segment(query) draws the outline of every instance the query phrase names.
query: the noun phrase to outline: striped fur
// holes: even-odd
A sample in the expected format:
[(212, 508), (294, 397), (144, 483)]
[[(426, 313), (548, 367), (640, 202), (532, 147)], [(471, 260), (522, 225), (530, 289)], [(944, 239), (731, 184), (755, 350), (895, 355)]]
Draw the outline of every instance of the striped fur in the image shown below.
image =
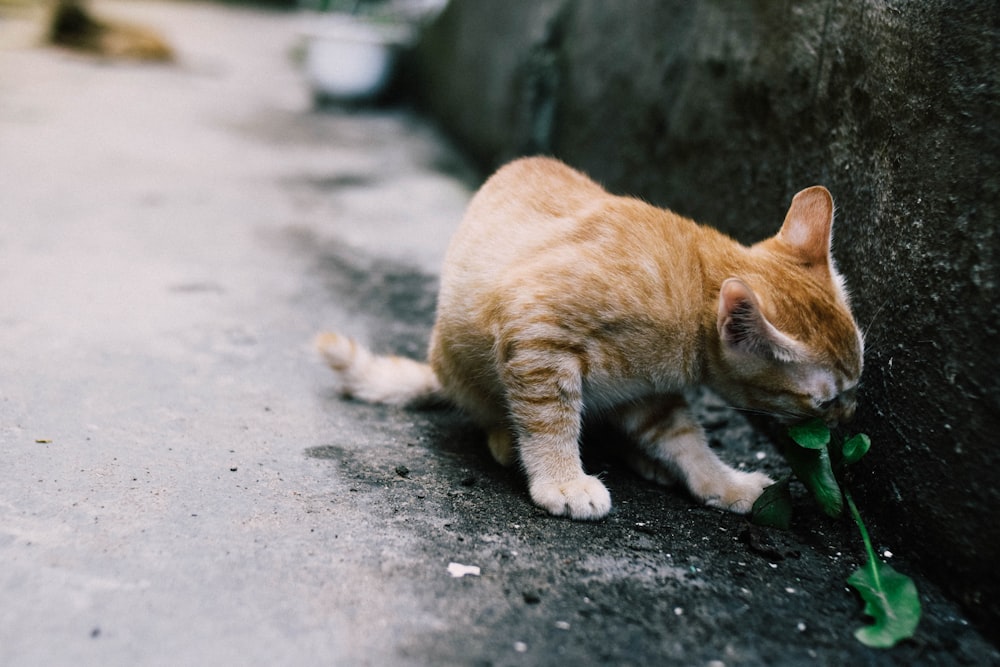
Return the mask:
[(397, 405), (405, 405), (433, 400), (440, 395), (441, 387), (434, 373), (428, 364), (397, 356), (376, 356), (352, 339), (335, 333), (323, 333), (316, 338), (316, 346), (327, 363), (338, 376), (341, 382), (340, 389), (344, 395), (367, 402)]

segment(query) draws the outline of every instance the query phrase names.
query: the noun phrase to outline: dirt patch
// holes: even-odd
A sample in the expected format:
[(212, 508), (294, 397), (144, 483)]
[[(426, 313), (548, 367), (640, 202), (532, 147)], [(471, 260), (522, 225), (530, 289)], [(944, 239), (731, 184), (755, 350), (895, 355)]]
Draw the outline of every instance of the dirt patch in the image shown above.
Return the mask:
[[(498, 467), (486, 452), (482, 435), (459, 415), (447, 411), (413, 412), (354, 404), (358, 419), (402, 423), (410, 441), (391, 442), (393, 426), (382, 427), (376, 444), (325, 446), (306, 453), (331, 460), (372, 512), (372, 523), (411, 533), (409, 542), (420, 552), (409, 556), (428, 564), (458, 562), (481, 567), (480, 577), (444, 582), (446, 574), (431, 567), (397, 574), (418, 590), (428, 612), (442, 618), (442, 630), (403, 646), (405, 654), (427, 664), (506, 664), (572, 662), (579, 664), (710, 664), (770, 665), (825, 664), (990, 664), (1000, 656), (929, 583), (917, 577), (925, 615), (916, 637), (887, 652), (866, 649), (851, 634), (863, 621), (860, 602), (843, 581), (864, 559), (852, 525), (821, 516), (803, 496), (793, 528), (785, 532), (753, 526), (745, 518), (698, 506), (681, 490), (664, 488), (637, 478), (616, 455), (610, 430), (591, 429), (585, 452), (588, 471), (602, 475), (615, 502), (609, 517), (599, 522), (577, 522), (551, 517), (531, 504), (520, 473)], [(903, 572), (913, 569), (897, 556), (892, 563)]]

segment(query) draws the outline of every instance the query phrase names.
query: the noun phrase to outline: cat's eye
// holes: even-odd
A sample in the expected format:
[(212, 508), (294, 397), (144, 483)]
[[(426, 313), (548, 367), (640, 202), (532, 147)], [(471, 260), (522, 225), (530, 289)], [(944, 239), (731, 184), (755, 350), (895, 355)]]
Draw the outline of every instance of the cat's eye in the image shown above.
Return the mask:
[(815, 399), (817, 400), (815, 402), (818, 409), (825, 411), (829, 410), (835, 406), (839, 400), (840, 396), (835, 396), (831, 398), (826, 400)]

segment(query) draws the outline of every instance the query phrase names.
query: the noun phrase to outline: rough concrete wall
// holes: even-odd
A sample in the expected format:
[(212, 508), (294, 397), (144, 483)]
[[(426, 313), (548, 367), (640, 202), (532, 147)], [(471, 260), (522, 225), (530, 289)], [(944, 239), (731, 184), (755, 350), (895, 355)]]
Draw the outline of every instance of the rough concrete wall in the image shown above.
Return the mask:
[[(532, 96), (522, 89), (524, 74), (539, 68), (533, 66), (536, 55), (550, 59), (555, 55), (548, 46), (551, 23), (564, 4), (564, 0), (518, 0), (512, 3), (483, 1), (473, 2), (453, 2), (425, 32), (412, 58), (403, 64), (415, 80), (415, 92), (448, 131), (461, 141), (464, 148), (488, 168), (495, 167), (507, 157), (532, 151), (535, 147), (527, 140), (536, 121)], [(539, 96), (538, 103), (553, 104), (553, 90)]]
[(830, 188), (838, 204), (835, 254), (855, 296), (855, 313), (867, 332), (867, 356), (861, 408), (853, 428), (870, 433), (875, 445), (856, 481), (876, 536), (915, 557), (981, 619), (1000, 621), (1000, 581), (993, 567), (1000, 557), (998, 454), (993, 439), (1000, 431), (1000, 269), (996, 228), (1000, 182), (1000, 4), (993, 1), (847, 2), (832, 0), (789, 2), (590, 0), (454, 0), (415, 53), (423, 103), (489, 167), (521, 153), (548, 152), (585, 170), (615, 191), (634, 194), (722, 228), (746, 243), (774, 233), (793, 192), (818, 182)]

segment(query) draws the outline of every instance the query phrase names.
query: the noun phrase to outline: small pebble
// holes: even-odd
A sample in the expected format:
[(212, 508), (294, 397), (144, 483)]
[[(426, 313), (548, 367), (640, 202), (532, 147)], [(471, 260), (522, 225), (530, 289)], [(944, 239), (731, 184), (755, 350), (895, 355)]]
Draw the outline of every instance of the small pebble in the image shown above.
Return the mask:
[(448, 565), (447, 569), (450, 575), (454, 578), (461, 578), (468, 575), (475, 576), (480, 576), (481, 570), (479, 566), (465, 565), (453, 562), (452, 562)]

